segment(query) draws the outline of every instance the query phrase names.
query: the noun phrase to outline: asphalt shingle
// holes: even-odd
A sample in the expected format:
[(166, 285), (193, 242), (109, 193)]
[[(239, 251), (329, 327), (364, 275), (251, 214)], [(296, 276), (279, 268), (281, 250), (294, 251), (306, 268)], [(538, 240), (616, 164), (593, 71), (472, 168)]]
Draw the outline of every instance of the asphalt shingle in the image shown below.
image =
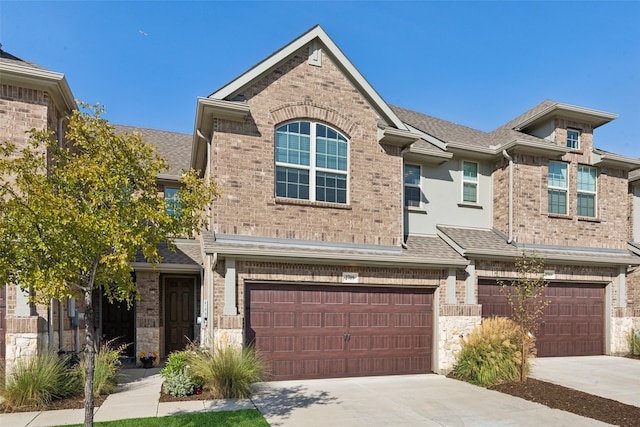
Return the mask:
[(116, 133), (123, 134), (136, 132), (140, 134), (144, 141), (157, 147), (159, 155), (167, 159), (171, 166), (170, 170), (166, 174), (177, 178), (181, 176), (183, 170), (189, 170), (191, 163), (191, 157), (192, 135), (160, 130), (113, 124), (113, 127)]

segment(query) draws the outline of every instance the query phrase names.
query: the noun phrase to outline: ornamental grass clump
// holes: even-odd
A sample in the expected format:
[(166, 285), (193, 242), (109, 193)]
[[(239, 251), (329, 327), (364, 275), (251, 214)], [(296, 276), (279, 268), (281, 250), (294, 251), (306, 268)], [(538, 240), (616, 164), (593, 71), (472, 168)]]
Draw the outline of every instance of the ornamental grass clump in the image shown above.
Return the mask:
[[(104, 395), (108, 395), (115, 391), (118, 383), (117, 378), (118, 371), (121, 364), (119, 359), (129, 344), (124, 344), (114, 348), (111, 340), (103, 344), (98, 350), (95, 355), (94, 362), (94, 396)], [(85, 380), (86, 367), (84, 357), (77, 369), (78, 375), (82, 380), (83, 384)]]
[(262, 381), (266, 378), (265, 363), (263, 359), (253, 347), (239, 349), (228, 347), (223, 347), (212, 351), (206, 350), (194, 353), (191, 363), (191, 372), (202, 379), (204, 389), (210, 392), (214, 398), (246, 398), (250, 396), (253, 384)]
[(18, 362), (0, 383), (0, 394), (4, 400), (3, 404), (7, 409), (14, 410), (23, 407), (33, 407), (38, 408), (46, 406), (53, 401), (80, 394), (82, 390), (81, 378), (76, 374), (75, 369), (69, 368), (63, 359), (54, 353), (46, 353), (26, 360), (22, 360)]
[[(455, 377), (477, 385), (486, 386), (519, 380), (521, 369), (521, 363), (520, 342), (517, 325), (509, 319), (500, 317), (486, 319), (470, 333), (466, 339), (462, 339), (462, 348), (458, 357)], [(528, 359), (524, 368), (528, 371)]]

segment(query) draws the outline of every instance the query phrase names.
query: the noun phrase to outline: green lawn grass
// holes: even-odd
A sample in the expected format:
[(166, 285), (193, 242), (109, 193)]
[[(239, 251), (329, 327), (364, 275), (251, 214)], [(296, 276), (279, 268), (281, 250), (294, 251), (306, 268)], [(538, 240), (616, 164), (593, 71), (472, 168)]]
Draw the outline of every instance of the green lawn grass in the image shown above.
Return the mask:
[(254, 409), (219, 412), (206, 412), (186, 414), (173, 416), (130, 419), (94, 423), (98, 427), (194, 427), (205, 426), (228, 427), (269, 427), (269, 425), (260, 412)]

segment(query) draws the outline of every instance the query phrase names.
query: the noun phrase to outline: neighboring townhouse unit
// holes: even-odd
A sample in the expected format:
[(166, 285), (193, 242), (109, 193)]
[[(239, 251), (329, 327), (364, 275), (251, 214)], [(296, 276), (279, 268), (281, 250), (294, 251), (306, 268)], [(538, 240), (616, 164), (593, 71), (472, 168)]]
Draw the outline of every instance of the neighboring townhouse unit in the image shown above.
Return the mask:
[[(640, 161), (594, 148), (594, 130), (616, 118), (613, 114), (546, 100), (493, 132), (483, 132), (386, 103), (318, 25), (210, 95), (198, 99), (193, 136), (115, 125), (116, 132), (137, 131), (171, 161), (172, 171), (158, 178), (159, 190), (171, 198), (181, 170), (193, 166), (222, 188), (222, 197), (211, 206), (210, 227), (195, 239), (177, 241), (178, 252), (163, 251), (165, 261), (155, 268), (140, 259), (133, 264), (141, 296), (132, 310), (102, 301), (100, 335), (135, 343), (135, 351), (156, 351), (164, 356), (197, 338), (206, 346), (255, 346), (269, 361), (274, 380), (435, 372), (444, 373), (452, 370), (461, 339), (486, 316), (510, 314), (497, 282), (516, 278), (515, 259), (526, 251), (544, 258), (550, 304), (537, 337), (540, 356), (619, 354), (628, 352), (630, 331), (640, 328)], [(46, 320), (46, 310), (32, 315)]]
[[(10, 140), (20, 147), (24, 147), (29, 139), (26, 132), (33, 128), (40, 129), (47, 129), (53, 132), (62, 145), (64, 141), (63, 136), (66, 125), (66, 117), (76, 108), (76, 104), (64, 75), (50, 71), (14, 56), (0, 48), (0, 137), (3, 141)], [(28, 304), (28, 299), (16, 285), (0, 286), (0, 359), (7, 358), (11, 360), (34, 355), (46, 348), (47, 342), (60, 341), (60, 324), (62, 329), (71, 330), (70, 324), (53, 323), (53, 318), (63, 318), (61, 313), (67, 309), (59, 304), (52, 304), (49, 308), (42, 306), (35, 307)], [(69, 333), (67, 338), (72, 340), (73, 336)]]

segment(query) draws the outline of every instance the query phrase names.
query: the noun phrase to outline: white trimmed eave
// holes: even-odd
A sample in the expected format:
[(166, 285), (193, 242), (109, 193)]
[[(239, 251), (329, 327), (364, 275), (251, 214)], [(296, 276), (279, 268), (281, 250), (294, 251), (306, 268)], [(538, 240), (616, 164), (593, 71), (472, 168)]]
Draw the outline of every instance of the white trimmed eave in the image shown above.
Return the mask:
[(390, 108), (362, 75), (321, 27), (317, 25), (252, 68), (228, 84), (211, 94), (209, 98), (220, 99), (231, 99), (241, 92), (243, 88), (262, 76), (270, 72), (288, 58), (299, 50), (317, 39), (323, 47), (323, 51), (335, 59), (336, 64), (345, 74), (388, 124), (400, 130), (407, 130), (404, 124)]
[(570, 148), (549, 143), (549, 144), (536, 142), (522, 139), (517, 139), (499, 146), (492, 146), (495, 155), (501, 155), (503, 150), (522, 153), (526, 154), (546, 156), (551, 158), (555, 157), (559, 158), (571, 151)]
[(199, 272), (202, 270), (202, 266), (197, 265), (193, 264), (171, 264), (161, 263), (155, 264), (144, 262), (132, 262), (131, 265), (135, 271), (154, 271), (162, 273), (185, 272)]
[(629, 171), (640, 168), (640, 159), (631, 158), (613, 153), (605, 152), (595, 150), (591, 152), (591, 161), (594, 166), (615, 168)]
[(406, 268), (412, 267), (419, 268), (465, 268), (468, 264), (467, 260), (456, 261), (450, 260), (426, 260), (422, 257), (409, 256), (401, 254), (395, 255), (387, 255), (378, 253), (364, 254), (337, 252), (333, 253), (329, 252), (303, 251), (292, 249), (267, 249), (263, 247), (231, 248), (218, 247), (214, 248), (207, 248), (207, 254), (216, 253), (219, 258), (231, 257), (252, 260), (279, 262), (298, 262), (315, 264), (319, 263), (337, 265), (380, 266), (394, 266)]
[(64, 74), (36, 68), (23, 66), (18, 64), (0, 62), (0, 83), (7, 85), (13, 85), (46, 91), (52, 98), (57, 108), (65, 115), (69, 114), (78, 107), (64, 75)]
[(214, 118), (238, 122), (243, 122), (250, 113), (250, 108), (248, 104), (244, 102), (237, 102), (215, 99), (198, 97), (195, 122), (194, 126), (192, 150), (191, 157), (191, 167), (199, 170), (204, 173), (206, 158), (206, 143), (200, 135), (210, 138), (212, 134)]
[(474, 144), (467, 143), (461, 142), (448, 142), (447, 145), (447, 151), (448, 151), (455, 155), (460, 156), (467, 158), (486, 159), (490, 159), (495, 157), (496, 153), (495, 149), (481, 146)]
[(518, 124), (513, 129), (518, 130), (525, 129), (539, 122), (549, 120), (556, 117), (560, 117), (572, 120), (589, 123), (595, 128), (603, 125), (617, 118), (617, 114), (610, 113), (582, 107), (559, 103), (555, 103), (537, 114)]
[(411, 145), (407, 150), (403, 152), (404, 158), (410, 160), (415, 160), (419, 161), (423, 163), (435, 164), (437, 165), (442, 164), (448, 161), (454, 157), (452, 153), (443, 151), (441, 152), (434, 151), (422, 148)]
[(415, 142), (421, 139), (421, 136), (412, 132), (408, 130), (397, 129), (390, 127), (383, 128), (385, 129), (378, 128), (378, 143), (405, 148), (409, 146)]

